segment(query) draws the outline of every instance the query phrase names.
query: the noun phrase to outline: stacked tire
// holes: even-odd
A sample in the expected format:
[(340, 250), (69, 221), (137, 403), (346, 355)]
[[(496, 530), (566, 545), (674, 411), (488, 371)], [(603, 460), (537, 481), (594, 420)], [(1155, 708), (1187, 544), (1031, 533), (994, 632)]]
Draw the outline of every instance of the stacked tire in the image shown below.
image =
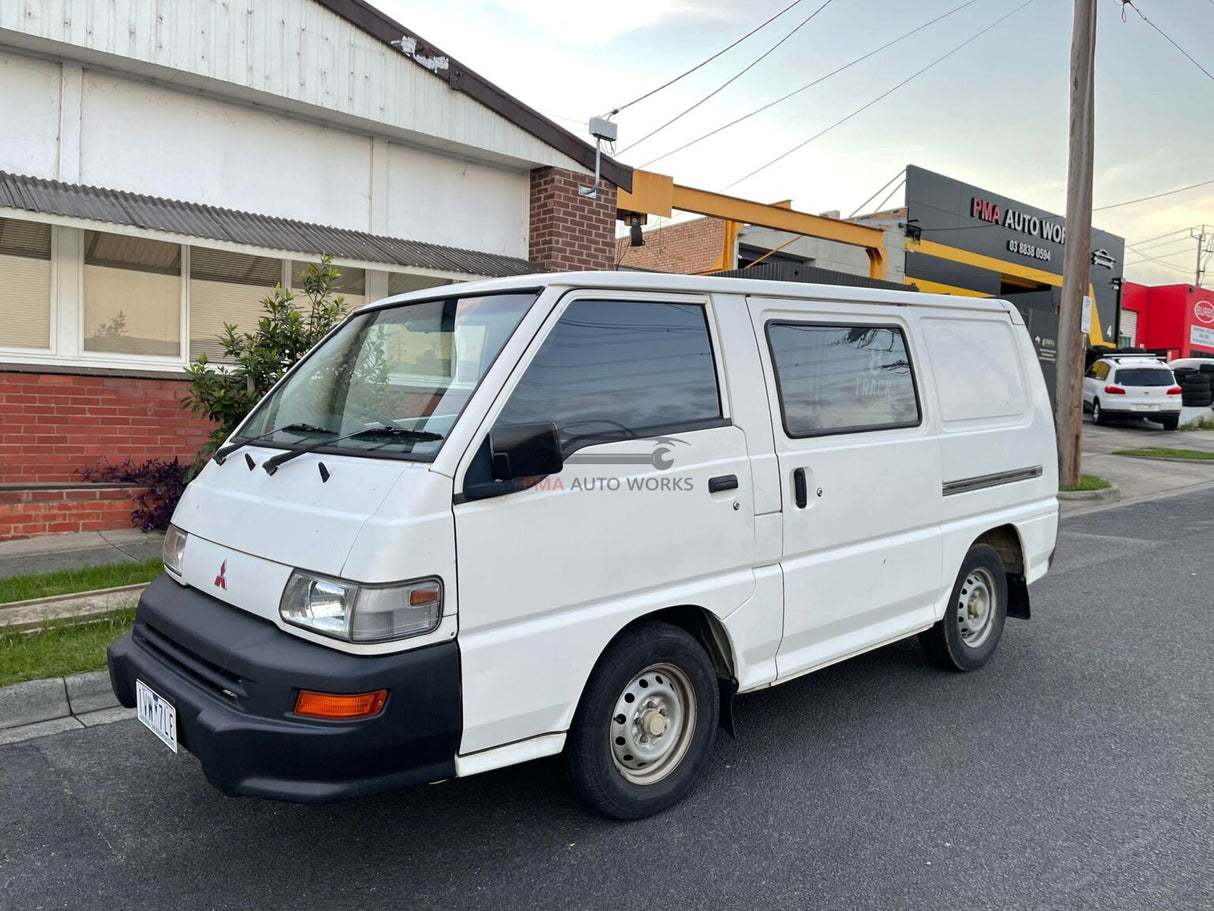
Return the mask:
[(1182, 405), (1186, 407), (1210, 407), (1214, 402), (1214, 395), (1212, 395), (1212, 379), (1214, 379), (1214, 371), (1207, 371), (1204, 364), (1200, 371), (1190, 372), (1181, 379), (1182, 399)]

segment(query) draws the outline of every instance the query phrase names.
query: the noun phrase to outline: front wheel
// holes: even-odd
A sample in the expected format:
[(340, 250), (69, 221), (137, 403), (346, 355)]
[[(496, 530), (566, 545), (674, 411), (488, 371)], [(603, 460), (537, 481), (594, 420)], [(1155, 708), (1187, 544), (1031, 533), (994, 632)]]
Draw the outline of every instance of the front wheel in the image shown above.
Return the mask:
[(1006, 617), (1008, 596), (1005, 570), (997, 552), (988, 545), (976, 544), (968, 552), (962, 564), (943, 618), (930, 629), (920, 634), (920, 642), (930, 660), (946, 669), (961, 671), (975, 670), (983, 666), (994, 653), (1001, 635)]
[(713, 665), (696, 639), (682, 629), (664, 623), (646, 623), (626, 632), (608, 647), (593, 670), (567, 738), (564, 760), (575, 795), (603, 815), (619, 819), (637, 819), (657, 813), (677, 803), (691, 789), (710, 755), (719, 718), (719, 694)]

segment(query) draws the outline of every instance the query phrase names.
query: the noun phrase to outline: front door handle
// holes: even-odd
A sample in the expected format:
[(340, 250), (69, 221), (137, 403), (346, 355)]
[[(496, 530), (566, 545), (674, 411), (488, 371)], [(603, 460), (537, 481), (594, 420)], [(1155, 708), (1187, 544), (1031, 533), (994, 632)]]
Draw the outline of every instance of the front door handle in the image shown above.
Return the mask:
[(727, 475), (710, 478), (708, 484), (709, 493), (716, 493), (721, 491), (737, 489), (739, 485), (737, 475)]
[(797, 508), (806, 508), (808, 503), (808, 494), (805, 470), (804, 468), (797, 468), (793, 474), (795, 501)]

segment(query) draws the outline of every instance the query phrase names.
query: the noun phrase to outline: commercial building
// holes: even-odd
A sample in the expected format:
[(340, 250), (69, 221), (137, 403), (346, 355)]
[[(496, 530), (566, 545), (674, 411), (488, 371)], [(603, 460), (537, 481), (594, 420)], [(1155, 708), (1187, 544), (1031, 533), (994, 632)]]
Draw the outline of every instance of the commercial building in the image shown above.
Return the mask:
[(1126, 281), (1123, 290), (1120, 330), (1124, 346), (1166, 351), (1169, 359), (1187, 357), (1214, 356), (1214, 291), (1186, 284), (1151, 287)]
[[(1051, 391), (1054, 385), (1058, 325), (1057, 310), (1061, 295), (1066, 226), (1063, 217), (1001, 195), (912, 165), (906, 170), (906, 280), (929, 292), (979, 296), (999, 296), (1015, 304), (1025, 318)], [(1094, 228), (1091, 237), (1091, 261), (1084, 318), (1089, 347), (1114, 347), (1119, 289), (1123, 281), (1124, 239)]]
[(79, 470), (102, 459), (191, 458), (211, 429), (182, 410), (183, 368), (203, 351), (213, 356), (224, 322), (252, 329), (260, 300), (276, 283), (294, 287), (304, 264), (328, 253), (341, 273), (339, 289), (352, 305), (394, 293), (467, 279), (552, 269), (613, 267), (616, 188), (631, 188), (631, 171), (604, 157), (601, 182), (592, 198), (579, 191), (593, 182), (595, 149), (360, 0), (259, 0), (255, 3), (179, 0), (169, 4), (14, 0), (0, 4), (0, 90), (5, 100), (5, 133), (0, 139), (0, 538), (121, 526), (130, 510), (125, 491), (81, 488)]

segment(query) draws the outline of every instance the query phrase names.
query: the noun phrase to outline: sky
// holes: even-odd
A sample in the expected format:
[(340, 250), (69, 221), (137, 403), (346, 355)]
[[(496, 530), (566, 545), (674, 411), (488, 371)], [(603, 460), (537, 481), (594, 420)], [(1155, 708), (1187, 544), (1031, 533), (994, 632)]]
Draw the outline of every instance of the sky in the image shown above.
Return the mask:
[[(801, 0), (768, 25), (696, 72), (613, 116), (619, 128), (616, 157), (625, 164), (671, 175), (681, 184), (764, 201), (791, 199), (799, 211), (852, 213), (902, 205), (903, 192), (873, 194), (912, 163), (1053, 212), (1065, 212), (1071, 1), (976, 0), (917, 33), (778, 105), (671, 156), (666, 153), (838, 68), (965, 2), (948, 0)], [(587, 120), (627, 104), (711, 56), (793, 2), (789, 0), (614, 0), (610, 4), (565, 0), (370, 0), (375, 5), (448, 54), (578, 135), (587, 136)], [(1098, 0), (1094, 207), (1107, 206), (1214, 179), (1214, 74), (1214, 35), (1214, 0), (1134, 0), (1135, 7), (1198, 62), (1193, 63), (1121, 0)], [(1188, 228), (1214, 222), (1214, 183), (1193, 190), (1094, 213), (1093, 224), (1128, 239), (1126, 278), (1149, 284), (1193, 282), (1197, 245)], [(753, 176), (745, 176), (893, 89), (889, 95)], [(701, 100), (753, 62), (751, 69), (684, 116), (641, 143), (642, 137)], [(916, 77), (916, 72), (971, 38), (971, 42)], [(791, 36), (756, 64), (756, 59), (791, 32)]]

